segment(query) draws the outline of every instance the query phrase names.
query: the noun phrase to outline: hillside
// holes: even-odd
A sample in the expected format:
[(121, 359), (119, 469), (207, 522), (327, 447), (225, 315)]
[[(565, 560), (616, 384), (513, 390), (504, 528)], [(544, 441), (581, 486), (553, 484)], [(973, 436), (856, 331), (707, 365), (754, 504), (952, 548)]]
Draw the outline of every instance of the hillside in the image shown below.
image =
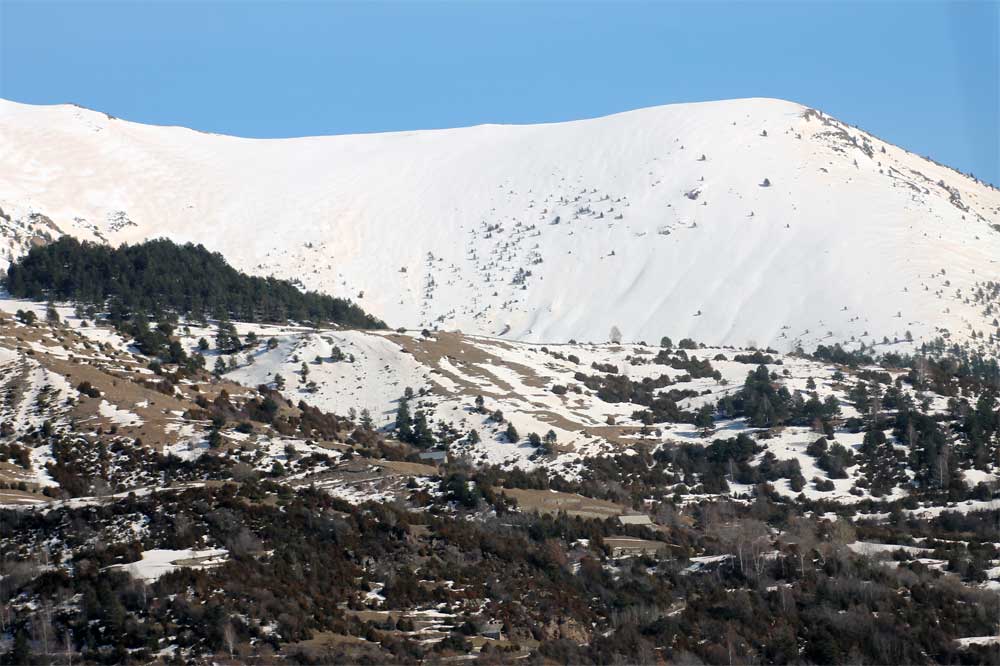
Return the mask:
[[(913, 343), (893, 345), (894, 357), (878, 361), (827, 349), (831, 359), (698, 345), (579, 344), (543, 345), (450, 333), (409, 333), (237, 322), (223, 349), (215, 335), (226, 322), (180, 321), (162, 328), (173, 344), (208, 363), (178, 363), (144, 354), (141, 341), (82, 308), (0, 298), (0, 569), (6, 626), (0, 645), (2, 663), (172, 663), (416, 663), (478, 658), (491, 663), (657, 663), (729, 663), (728, 651), (757, 663), (841, 663), (850, 654), (874, 663), (996, 663), (995, 613), (1000, 566), (996, 542), (1000, 438), (997, 364), (972, 366), (939, 357), (905, 358)], [(407, 405), (411, 433), (400, 427)]]
[(461, 129), (275, 140), (253, 140), (135, 124), (76, 107), (0, 103), (0, 228), (13, 256), (63, 233), (116, 243), (161, 236), (204, 244), (249, 273), (298, 280), (304, 287), (355, 300), (366, 311), (394, 325), (445, 329), (537, 342), (606, 341), (616, 326), (625, 342), (690, 337), (712, 344), (768, 344), (783, 350), (840, 340), (880, 344), (913, 335), (919, 341), (942, 336), (994, 354), (998, 348), (997, 304), (1000, 273), (1000, 192), (801, 105), (766, 98), (650, 108), (592, 120), (533, 126), (481, 126)]

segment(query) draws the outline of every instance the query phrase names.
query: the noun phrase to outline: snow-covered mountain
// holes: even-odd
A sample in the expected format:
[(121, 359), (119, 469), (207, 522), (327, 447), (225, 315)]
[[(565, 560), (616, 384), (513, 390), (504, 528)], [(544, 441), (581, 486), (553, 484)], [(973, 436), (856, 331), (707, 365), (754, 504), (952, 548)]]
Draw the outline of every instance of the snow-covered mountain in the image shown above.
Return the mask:
[(691, 338), (715, 344), (768, 344), (785, 349), (825, 342), (941, 335), (995, 352), (1000, 341), (1000, 191), (798, 104), (765, 98), (649, 108), (597, 119), (534, 126), (480, 126), (460, 129), (274, 140), (246, 139), (131, 123), (77, 107), (0, 103), (0, 230), (12, 256), (54, 234), (67, 233), (119, 243), (159, 236), (202, 243), (251, 273), (297, 279), (306, 287), (350, 298), (394, 326), (435, 327), (534, 341), (607, 340), (614, 326), (627, 341)]

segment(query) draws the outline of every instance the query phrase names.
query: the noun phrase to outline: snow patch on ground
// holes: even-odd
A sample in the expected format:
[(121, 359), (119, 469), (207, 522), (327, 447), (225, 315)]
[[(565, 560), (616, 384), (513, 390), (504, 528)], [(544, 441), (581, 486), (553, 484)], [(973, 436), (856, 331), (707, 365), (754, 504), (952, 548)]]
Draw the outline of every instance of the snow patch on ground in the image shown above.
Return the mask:
[(148, 582), (154, 581), (163, 575), (180, 567), (205, 568), (223, 563), (227, 559), (228, 553), (227, 549), (180, 550), (155, 549), (142, 552), (142, 559), (136, 562), (120, 565), (113, 565), (113, 568), (121, 568), (135, 578)]

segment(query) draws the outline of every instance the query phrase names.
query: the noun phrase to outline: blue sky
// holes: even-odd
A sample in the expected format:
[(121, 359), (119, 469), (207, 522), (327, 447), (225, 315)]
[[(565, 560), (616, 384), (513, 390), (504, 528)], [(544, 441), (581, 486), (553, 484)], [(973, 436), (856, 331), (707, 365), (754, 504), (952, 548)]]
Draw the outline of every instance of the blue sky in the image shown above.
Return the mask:
[(887, 140), (990, 181), (1000, 184), (1000, 5), (996, 2), (697, 2), (435, 2), (113, 2), (0, 0), (0, 97), (33, 103), (73, 102), (131, 120), (247, 136), (266, 137), (566, 120), (667, 103), (756, 96), (786, 98), (819, 108)]

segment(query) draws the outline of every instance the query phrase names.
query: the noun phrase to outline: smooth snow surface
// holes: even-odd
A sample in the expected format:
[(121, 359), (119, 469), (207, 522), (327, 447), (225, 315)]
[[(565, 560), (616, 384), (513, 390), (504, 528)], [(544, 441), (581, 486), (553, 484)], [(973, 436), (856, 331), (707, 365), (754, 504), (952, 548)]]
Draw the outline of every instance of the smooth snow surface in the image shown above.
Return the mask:
[(228, 552), (224, 549), (215, 549), (195, 550), (185, 549), (179, 550), (155, 549), (142, 552), (142, 560), (124, 565), (113, 565), (123, 569), (135, 578), (150, 582), (155, 580), (167, 573), (183, 566), (195, 568), (202, 568), (219, 564), (227, 560)]
[(37, 238), (67, 233), (116, 243), (160, 236), (206, 244), (248, 272), (300, 280), (304, 286), (353, 299), (394, 326), (452, 329), (531, 341), (606, 341), (615, 325), (626, 341), (689, 337), (709, 343), (813, 348), (818, 342), (934, 337), (947, 331), (955, 341), (994, 332), (993, 317), (967, 298), (980, 284), (1000, 278), (1000, 192), (798, 104), (770, 98), (655, 107), (592, 120), (529, 126), (487, 125), (460, 129), (275, 140), (253, 140), (131, 123), (73, 106), (40, 107), (0, 101), (0, 233), (14, 257)]

